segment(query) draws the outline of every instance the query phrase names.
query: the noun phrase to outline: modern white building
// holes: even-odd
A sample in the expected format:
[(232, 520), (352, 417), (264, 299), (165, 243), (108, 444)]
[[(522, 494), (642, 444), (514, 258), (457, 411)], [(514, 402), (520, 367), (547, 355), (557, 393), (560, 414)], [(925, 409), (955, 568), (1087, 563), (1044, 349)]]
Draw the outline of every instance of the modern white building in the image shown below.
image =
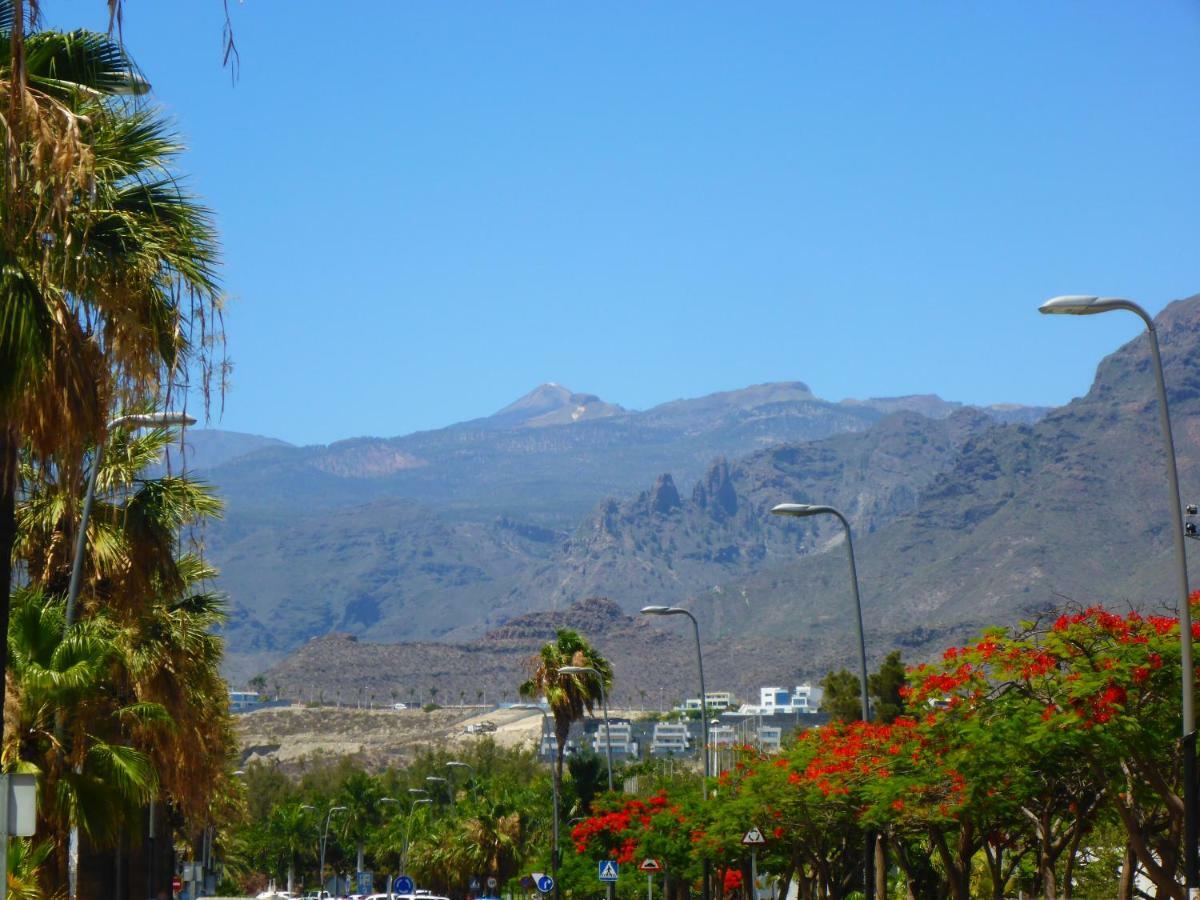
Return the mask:
[(757, 743), (760, 749), (766, 752), (777, 752), (781, 749), (782, 733), (782, 728), (777, 726), (760, 725), (756, 731)]
[(679, 722), (657, 722), (654, 728), (650, 751), (651, 755), (665, 755), (669, 754), (682, 755), (691, 753), (691, 736), (686, 724)]
[[(723, 711), (729, 709), (733, 704), (733, 695), (729, 692), (706, 692), (705, 697), (705, 707), (711, 711)], [(701, 710), (700, 698), (689, 698), (677, 709), (684, 712)]]
[(599, 755), (606, 755), (610, 745), (613, 756), (623, 755), (629, 758), (636, 758), (638, 754), (638, 745), (632, 734), (632, 725), (628, 722), (614, 722), (610, 725), (602, 722), (597, 729), (593, 742), (593, 750)]
[(740, 707), (738, 712), (743, 715), (811, 714), (819, 711), (821, 690), (806, 683), (796, 686), (794, 690), (774, 686), (761, 688), (759, 701), (757, 705), (746, 704)]
[(244, 691), (230, 690), (229, 695), (230, 709), (234, 712), (239, 712), (254, 708), (260, 705), (263, 701), (257, 691)]

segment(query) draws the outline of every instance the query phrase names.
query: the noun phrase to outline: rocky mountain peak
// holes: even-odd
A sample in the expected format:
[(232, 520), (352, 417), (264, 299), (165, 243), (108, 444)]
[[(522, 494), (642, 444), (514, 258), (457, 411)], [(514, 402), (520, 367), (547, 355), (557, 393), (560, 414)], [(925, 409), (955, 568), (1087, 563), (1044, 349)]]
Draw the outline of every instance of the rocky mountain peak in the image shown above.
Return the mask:
[(681, 499), (678, 491), (670, 474), (662, 474), (657, 479), (649, 493), (645, 495), (646, 502), (651, 512), (662, 515), (666, 515), (681, 506)]
[(719, 457), (711, 466), (702, 480), (698, 481), (693, 491), (692, 501), (699, 507), (706, 510), (716, 519), (723, 520), (733, 517), (737, 513), (738, 497), (730, 475), (730, 467), (725, 457)]
[(494, 427), (544, 427), (618, 415), (626, 412), (619, 405), (605, 402), (595, 394), (577, 393), (557, 383), (549, 382), (538, 386), (528, 393), (484, 420)]

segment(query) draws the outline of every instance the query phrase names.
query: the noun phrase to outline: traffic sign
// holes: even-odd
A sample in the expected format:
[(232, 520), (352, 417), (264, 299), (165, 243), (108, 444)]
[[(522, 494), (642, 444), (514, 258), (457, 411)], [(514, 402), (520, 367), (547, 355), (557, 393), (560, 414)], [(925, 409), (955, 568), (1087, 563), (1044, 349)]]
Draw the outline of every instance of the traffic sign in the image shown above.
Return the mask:
[(555, 882), (551, 876), (543, 874), (539, 874), (536, 878), (536, 886), (539, 892), (543, 894), (548, 894), (553, 891)]
[(745, 845), (760, 845), (766, 843), (765, 839), (760, 830), (756, 827), (752, 827), (743, 837), (741, 843)]
[(652, 858), (646, 858), (639, 866), (639, 870), (646, 872), (658, 872), (663, 869), (659, 860)]
[(599, 862), (598, 879), (603, 882), (615, 882), (618, 880), (619, 866), (616, 860), (603, 860)]
[(393, 887), (395, 893), (404, 894), (412, 894), (415, 888), (415, 884), (412, 878), (406, 875), (399, 875), (394, 881)]
[(173, 892), (178, 893), (182, 891), (183, 885), (182, 878), (178, 875), (174, 875), (172, 879), (172, 888)]
[(489, 876), (487, 879), (487, 887), (490, 889), (494, 889), (498, 886), (498, 882), (495, 877)]
[(481, 884), (478, 878), (472, 878), (470, 882), (469, 887), (470, 891), (475, 892), (479, 891), (481, 887)]

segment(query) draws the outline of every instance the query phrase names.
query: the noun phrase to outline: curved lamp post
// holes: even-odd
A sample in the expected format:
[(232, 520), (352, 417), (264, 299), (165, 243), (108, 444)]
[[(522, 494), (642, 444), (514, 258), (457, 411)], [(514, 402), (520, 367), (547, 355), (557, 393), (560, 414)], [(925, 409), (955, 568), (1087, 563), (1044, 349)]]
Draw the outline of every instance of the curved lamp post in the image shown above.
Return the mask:
[(432, 799), (427, 797), (414, 800), (410, 807), (410, 812), (406, 823), (405, 836), (402, 852), (401, 865), (401, 870), (402, 874), (407, 874), (407, 863), (411, 834), (412, 820), (417, 806), (424, 805), (429, 805), (433, 803)]
[[(128, 414), (116, 417), (107, 423), (104, 435), (94, 452), (73, 552), (72, 567), (64, 613), (64, 639), (75, 620), (77, 600), (81, 587), (83, 559), (86, 546), (87, 529), (108, 434), (114, 429), (127, 426), (131, 428), (185, 426), (195, 424), (196, 419), (182, 412), (163, 412), (143, 414)], [(76, 896), (79, 855), (78, 824), (71, 823), (68, 856), (68, 895), (71, 900)], [(56, 737), (61, 743), (64, 727), (64, 715), (60, 711), (56, 714), (55, 731)], [(148, 878), (151, 885), (154, 880), (152, 852), (148, 857)], [(151, 806), (149, 831), (153, 832), (153, 800)], [(148, 836), (148, 845), (153, 846), (154, 836), (152, 832)], [(0, 681), (5, 673), (0, 669)]]
[[(377, 806), (381, 806), (386, 803), (400, 805), (401, 801), (395, 798), (385, 796), (380, 798), (377, 802)], [(387, 886), (387, 893), (390, 900), (393, 893), (392, 888), (394, 884), (394, 879), (389, 879)]]
[(702, 798), (707, 800), (707, 788), (708, 780), (711, 775), (709, 756), (709, 739), (705, 683), (698, 622), (693, 614), (689, 610), (678, 607), (656, 606), (646, 606), (641, 609), (641, 614), (658, 616), (681, 615), (688, 617), (692, 623), (695, 637), (700, 685), (702, 735), (703, 747), (703, 766), (704, 782), (702, 792)]
[(1147, 330), (1156, 383), (1159, 418), (1166, 454), (1169, 508), (1176, 561), (1176, 574), (1180, 608), (1183, 781), (1185, 830), (1184, 845), (1185, 881), (1189, 889), (1200, 887), (1200, 853), (1198, 849), (1198, 828), (1200, 824), (1200, 800), (1197, 777), (1195, 712), (1193, 702), (1194, 674), (1192, 655), (1191, 620), (1183, 520), (1174, 444), (1157, 333), (1152, 317), (1138, 303), (1122, 298), (1083, 295), (1067, 295), (1053, 298), (1038, 308), (1040, 313), (1054, 315), (1092, 315), (1117, 310), (1131, 312), (1142, 320)]
[[(860, 665), (860, 693), (862, 721), (869, 724), (870, 714), (868, 691), (868, 679), (862, 611), (850, 525), (845, 516), (838, 510), (830, 506), (793, 503), (783, 503), (772, 508), (771, 513), (775, 515), (802, 518), (820, 515), (833, 515), (840, 521), (844, 529), (848, 554), (850, 579), (853, 593)], [(867, 900), (873, 900), (875, 895), (874, 862), (874, 836), (868, 831), (865, 835), (864, 858), (864, 894)]]
[[(606, 738), (605, 746), (606, 752), (608, 787), (610, 793), (614, 791), (611, 746), (611, 725), (609, 720), (605, 687), (601, 673), (593, 667), (587, 666), (563, 666), (558, 668), (558, 673), (575, 675), (590, 674), (595, 675), (600, 688), (605, 726)], [(606, 884), (606, 893), (608, 900), (614, 900), (615, 894), (615, 884), (609, 880)]]
[(320, 885), (319, 890), (324, 890), (324, 870), (326, 849), (329, 826), (331, 817), (334, 812), (347, 810), (345, 806), (336, 806), (329, 809), (326, 816), (320, 849), (320, 872), (319, 879)]
[(613, 773), (611, 747), (611, 728), (608, 714), (606, 694), (601, 673), (593, 667), (587, 666), (561, 666), (557, 671), (561, 674), (579, 675), (584, 674), (592, 674), (596, 676), (600, 689), (606, 733), (606, 753), (608, 784), (608, 788), (611, 793), (614, 789), (613, 782)]
[[(654, 605), (641, 608), (641, 613), (647, 615), (685, 615), (692, 621), (695, 639), (699, 674), (702, 735), (702, 799), (707, 801), (708, 797), (707, 789), (711, 771), (709, 739), (709, 726), (704, 675), (698, 621), (691, 612), (683, 608)], [(704, 869), (702, 900), (709, 900), (711, 893), (711, 865), (706, 861)]]
[[(478, 799), (474, 768), (470, 764), (457, 760), (451, 760), (445, 763), (446, 768), (452, 772), (456, 769), (467, 769), (470, 773), (470, 780), (472, 791), (472, 798), (477, 803)], [(451, 792), (453, 788), (451, 784)]]
[(446, 777), (436, 776), (426, 776), (425, 781), (431, 784), (446, 785), (446, 790), (449, 797), (450, 806), (454, 806), (454, 802), (453, 795), (450, 788), (448, 779)]
[[(555, 883), (554, 895), (557, 900), (558, 896), (559, 841), (560, 837), (559, 816), (560, 802), (559, 798), (557, 770), (551, 772), (553, 811), (552, 815), (553, 829), (552, 856), (551, 862), (552, 876)], [(538, 756), (541, 756), (541, 738), (546, 732), (546, 722), (553, 719), (548, 711), (537, 704), (530, 703), (526, 704), (517, 704), (512, 708), (531, 710), (539, 712), (543, 719), (541, 735), (539, 737)]]
[(101, 467), (107, 436), (112, 430), (122, 427), (132, 428), (186, 426), (195, 424), (196, 419), (182, 412), (163, 412), (146, 414), (128, 414), (112, 419), (107, 425), (104, 439), (98, 443), (94, 454), (75, 544), (71, 574), (65, 610), (65, 623), (68, 628), (74, 621), (76, 604), (81, 584), (82, 565), (86, 541), (87, 527), (95, 494), (98, 474)]

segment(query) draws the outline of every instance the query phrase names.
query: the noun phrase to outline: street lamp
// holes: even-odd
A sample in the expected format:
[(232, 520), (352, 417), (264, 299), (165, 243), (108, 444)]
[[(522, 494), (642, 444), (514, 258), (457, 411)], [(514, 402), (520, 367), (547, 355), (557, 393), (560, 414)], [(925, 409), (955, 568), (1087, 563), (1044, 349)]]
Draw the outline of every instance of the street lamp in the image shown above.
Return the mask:
[[(378, 807), (386, 803), (400, 805), (401, 801), (395, 798), (385, 796), (380, 798), (377, 803)], [(387, 891), (389, 900), (391, 900), (394, 883), (394, 879), (389, 879), (387, 885)]]
[(702, 737), (703, 745), (703, 765), (704, 781), (702, 793), (703, 799), (707, 800), (707, 783), (711, 774), (709, 756), (709, 735), (706, 702), (706, 693), (698, 623), (694, 615), (684, 608), (653, 605), (641, 608), (641, 614), (658, 616), (679, 615), (687, 616), (692, 622), (695, 638), (700, 684)]
[[(850, 578), (855, 606), (860, 669), (860, 694), (862, 719), (865, 724), (870, 722), (870, 711), (868, 695), (868, 681), (862, 611), (850, 524), (839, 510), (829, 506), (792, 503), (778, 504), (770, 510), (774, 515), (803, 518), (819, 515), (834, 515), (844, 527), (848, 554)], [(874, 863), (874, 837), (868, 830), (865, 835), (864, 870), (864, 895), (867, 900), (873, 900), (875, 884), (873, 875)]]
[(81, 584), (82, 566), (86, 540), (87, 528), (96, 488), (98, 474), (101, 467), (107, 436), (115, 428), (126, 428), (188, 426), (196, 423), (196, 419), (182, 412), (163, 412), (146, 414), (127, 414), (113, 419), (107, 425), (104, 438), (98, 443), (94, 454), (75, 544), (71, 574), (65, 610), (65, 626), (69, 628), (74, 621), (76, 604)]
[[(703, 766), (702, 799), (708, 801), (707, 786), (711, 774), (708, 719), (707, 715), (706, 694), (699, 630), (697, 619), (690, 611), (682, 608), (657, 605), (642, 607), (641, 613), (645, 615), (667, 616), (672, 615), (683, 615), (688, 617), (693, 625), (696, 647), (699, 674), (702, 735), (702, 760)], [(703, 885), (703, 899), (709, 900), (711, 890), (710, 879), (710, 865), (706, 860)]]
[(591, 674), (595, 675), (599, 685), (601, 696), (606, 735), (605, 743), (607, 764), (608, 788), (611, 793), (614, 789), (613, 780), (611, 745), (611, 728), (608, 715), (606, 694), (603, 677), (597, 669), (589, 666), (563, 666), (558, 669), (559, 674), (568, 674), (572, 675)]
[[(587, 666), (561, 666), (558, 670), (558, 674), (568, 674), (572, 675), (591, 674), (595, 675), (600, 688), (605, 726), (606, 739), (605, 744), (607, 765), (608, 787), (610, 793), (614, 791), (613, 780), (611, 743), (612, 738), (603, 677), (599, 671), (593, 667)], [(608, 900), (614, 900), (615, 894), (615, 884), (611, 881), (606, 881), (606, 892)]]
[(324, 890), (325, 879), (324, 878), (324, 871), (325, 857), (329, 825), (331, 817), (334, 812), (347, 810), (345, 806), (336, 806), (330, 808), (327, 813), (320, 848), (320, 863), (319, 890)]
[[(554, 890), (556, 900), (559, 896), (558, 877), (559, 851), (559, 790), (557, 769), (552, 765), (551, 779), (552, 783), (553, 827), (552, 857), (551, 861), (552, 877), (555, 883)], [(538, 756), (541, 757), (541, 739), (546, 731), (546, 723), (553, 718), (548, 711), (537, 704), (517, 704), (512, 708), (538, 711), (543, 717), (542, 730), (539, 736)]]
[[(426, 776), (425, 780), (428, 783), (434, 784), (447, 785), (447, 793), (450, 793), (448, 778), (437, 776)], [(453, 797), (451, 793), (450, 799), (451, 806), (453, 806)]]
[(477, 787), (474, 775), (474, 769), (471, 765), (459, 760), (452, 760), (445, 763), (445, 766), (452, 771), (461, 768), (469, 770), (471, 774), (471, 783), (473, 800), (478, 803)]
[(1053, 298), (1038, 308), (1040, 313), (1054, 315), (1090, 315), (1119, 310), (1131, 312), (1142, 320), (1147, 330), (1156, 383), (1160, 425), (1166, 452), (1169, 506), (1176, 562), (1176, 571), (1180, 610), (1183, 781), (1185, 829), (1184, 842), (1185, 883), (1190, 890), (1200, 887), (1200, 852), (1198, 848), (1198, 828), (1200, 824), (1200, 797), (1197, 778), (1195, 713), (1193, 703), (1194, 672), (1192, 658), (1192, 642), (1188, 579), (1183, 522), (1174, 443), (1157, 332), (1152, 318), (1138, 303), (1122, 298), (1082, 295), (1067, 295)]
[(405, 836), (402, 850), (401, 869), (403, 874), (407, 874), (407, 861), (410, 844), (412, 821), (417, 806), (424, 805), (428, 805), (433, 803), (432, 799), (426, 798), (415, 799), (410, 806), (410, 812), (406, 823)]
[[(87, 528), (108, 433), (114, 429), (127, 426), (131, 428), (185, 426), (195, 424), (196, 419), (182, 412), (162, 412), (143, 414), (128, 414), (117, 417), (108, 422), (103, 437), (98, 443), (94, 452), (72, 558), (72, 567), (64, 613), (64, 639), (74, 621), (78, 595), (81, 587), (83, 559), (86, 546)], [(69, 896), (74, 899), (78, 865), (78, 824), (73, 822), (70, 827), (71, 836), (68, 863)], [(148, 846), (154, 847), (154, 803), (152, 799), (150, 806), (148, 825)], [(56, 713), (55, 736), (60, 743), (63, 739), (64, 717), (61, 710)], [(153, 853), (148, 853), (148, 883), (152, 885), (154, 880)], [(4, 671), (0, 668), (0, 681)]]

